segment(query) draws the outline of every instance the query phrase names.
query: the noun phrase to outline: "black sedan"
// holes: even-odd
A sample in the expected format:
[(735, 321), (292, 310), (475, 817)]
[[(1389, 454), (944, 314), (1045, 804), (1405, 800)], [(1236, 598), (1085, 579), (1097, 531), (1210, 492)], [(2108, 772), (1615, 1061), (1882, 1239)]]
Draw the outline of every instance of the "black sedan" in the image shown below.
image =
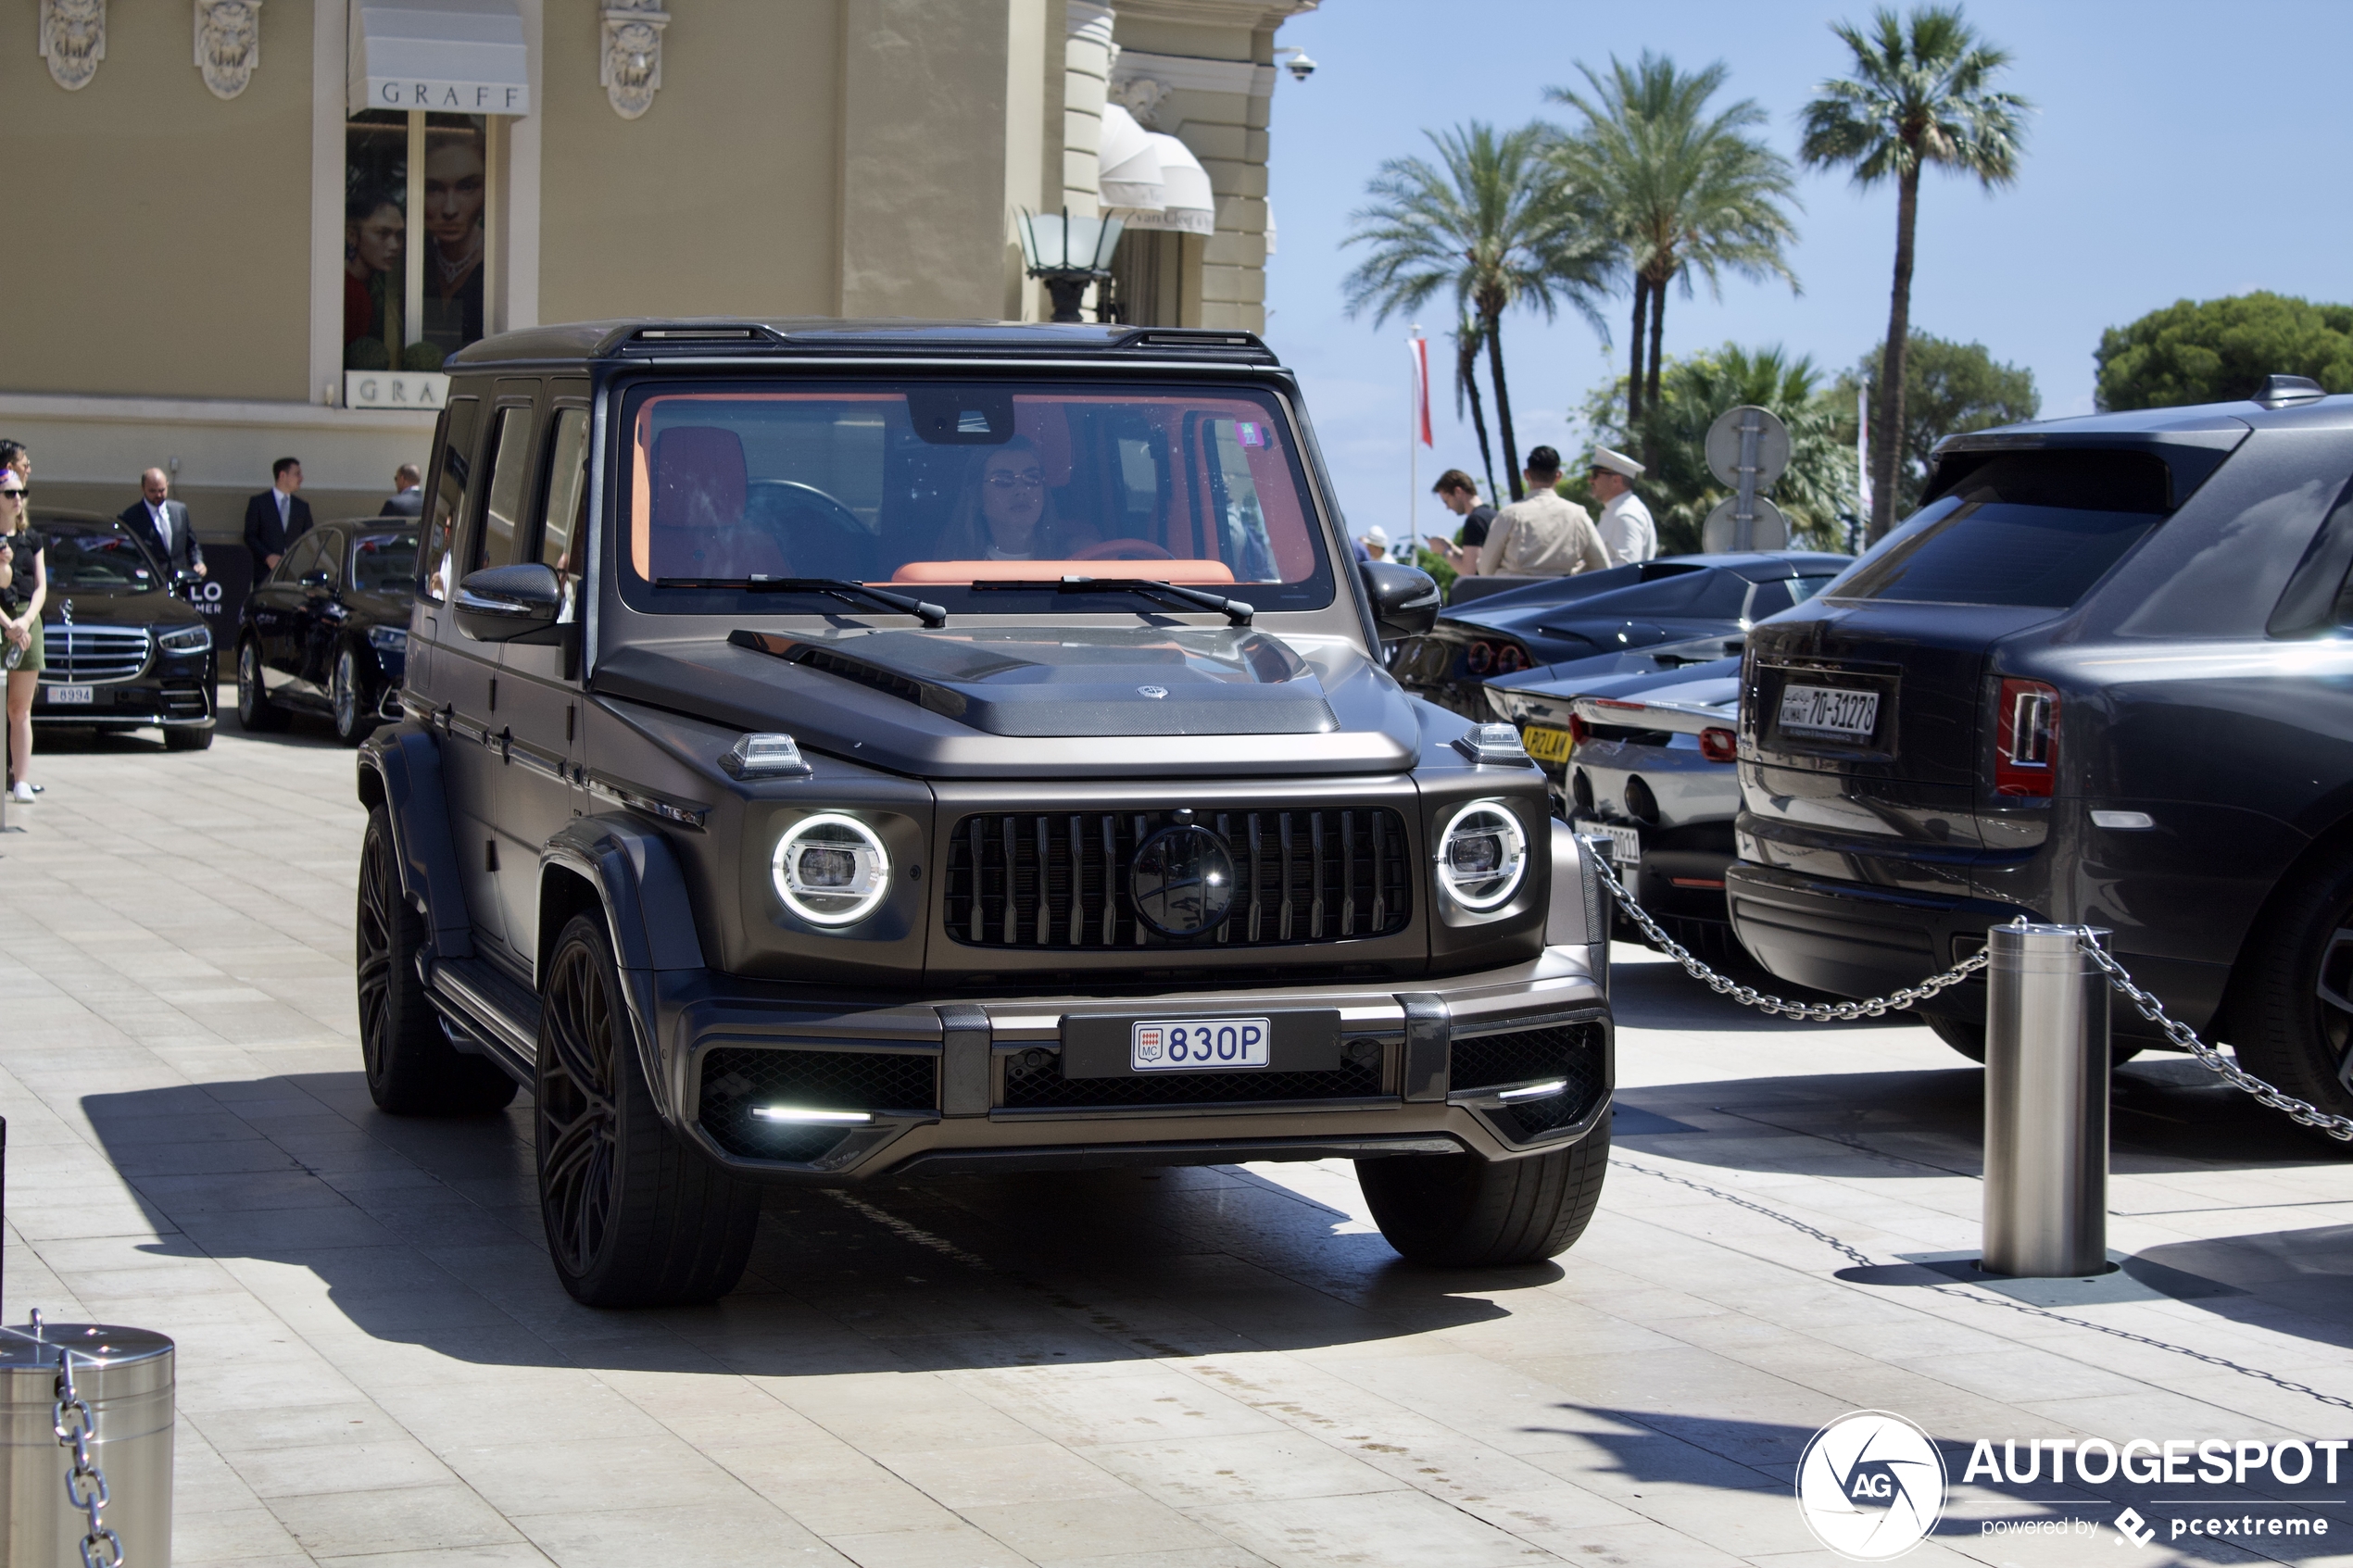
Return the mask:
[(1562, 578), (1541, 580), (1463, 602), (1468, 583), (1457, 583), (1457, 602), (1426, 635), (1396, 644), (1389, 667), (1400, 682), (1417, 695), (1480, 722), (1495, 717), (1482, 687), (1491, 677), (1519, 675), (1528, 671), (1662, 645), (1739, 636), (1751, 625), (1809, 598), (1853, 562), (1847, 556), (1786, 551), (1676, 557)]
[(246, 596), (239, 621), (236, 665), (239, 724), (248, 731), (283, 730), (296, 710), (324, 714), (345, 743), (357, 745), (380, 722), (398, 717), (398, 694), (405, 672), (409, 622), (416, 590), (419, 534), (413, 526), (394, 526), (377, 519), (320, 524), (288, 549), (274, 571)]
[(93, 513), (57, 510), (34, 513), (30, 525), (43, 538), (48, 591), (43, 614), (45, 657), (31, 719), (43, 727), (71, 726), (110, 731), (159, 727), (171, 750), (197, 750), (210, 746), (215, 716), (216, 663), (211, 632), (198, 610), (170, 592), (171, 581), (150, 547), (114, 519)]

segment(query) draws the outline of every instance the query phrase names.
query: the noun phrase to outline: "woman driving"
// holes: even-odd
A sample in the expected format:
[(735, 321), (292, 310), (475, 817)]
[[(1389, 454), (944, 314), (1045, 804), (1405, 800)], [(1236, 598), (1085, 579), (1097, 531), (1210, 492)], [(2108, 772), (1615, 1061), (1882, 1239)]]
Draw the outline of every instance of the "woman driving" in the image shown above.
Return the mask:
[(1100, 533), (1083, 524), (1067, 523), (1055, 515), (1048, 490), (1042, 456), (1035, 442), (1017, 434), (1003, 445), (990, 449), (968, 476), (950, 524), (940, 545), (943, 558), (1011, 561), (1068, 559), (1078, 550), (1101, 541)]

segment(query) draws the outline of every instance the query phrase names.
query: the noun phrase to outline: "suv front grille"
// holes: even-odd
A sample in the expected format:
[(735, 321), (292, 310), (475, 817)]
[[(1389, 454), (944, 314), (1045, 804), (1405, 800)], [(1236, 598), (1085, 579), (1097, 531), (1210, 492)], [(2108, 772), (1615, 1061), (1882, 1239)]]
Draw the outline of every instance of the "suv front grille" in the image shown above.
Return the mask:
[(1173, 810), (983, 814), (962, 819), (950, 835), (945, 913), (949, 933), (957, 942), (980, 947), (1060, 949), (1279, 945), (1341, 941), (1393, 935), (1410, 923), (1413, 876), (1404, 818), (1386, 807), (1199, 811), (1193, 821), (1224, 839), (1236, 869), (1235, 895), (1227, 921), (1195, 939), (1169, 939), (1139, 919), (1128, 887), (1128, 866), (1140, 844), (1175, 822)]
[(1279, 1073), (1265, 1070), (1216, 1073), (1163, 1073), (1076, 1079), (1063, 1078), (1058, 1052), (1043, 1066), (1031, 1068), (1015, 1056), (1006, 1061), (1003, 1106), (1011, 1109), (1148, 1107), (1251, 1102), (1264, 1103), (1379, 1098), (1383, 1093), (1381, 1059), (1345, 1062), (1339, 1070)]
[(937, 1055), (930, 1053), (727, 1047), (709, 1051), (702, 1065), (698, 1119), (715, 1142), (729, 1154), (766, 1160), (808, 1160), (822, 1155), (848, 1134), (846, 1128), (772, 1123), (753, 1115), (758, 1107), (786, 1105), (808, 1110), (931, 1112), (937, 1106)]
[(45, 681), (73, 684), (132, 680), (145, 670), (150, 655), (150, 635), (145, 628), (51, 622), (44, 628)]
[(1576, 1022), (1455, 1039), (1452, 1044), (1449, 1089), (1453, 1093), (1560, 1078), (1567, 1082), (1562, 1094), (1482, 1111), (1507, 1138), (1525, 1143), (1579, 1120), (1591, 1110), (1604, 1085), (1602, 1026), (1595, 1022)]

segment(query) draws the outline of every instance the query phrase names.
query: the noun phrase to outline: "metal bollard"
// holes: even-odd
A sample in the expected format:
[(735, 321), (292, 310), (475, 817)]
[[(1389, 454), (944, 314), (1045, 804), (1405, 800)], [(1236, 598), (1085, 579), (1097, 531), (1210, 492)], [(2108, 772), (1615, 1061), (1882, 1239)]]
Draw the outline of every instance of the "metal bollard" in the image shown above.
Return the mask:
[(2109, 1130), (2109, 993), (2106, 979), (2082, 950), (2080, 927), (2017, 923), (1992, 927), (1988, 934), (1988, 1016), (1984, 1105), (1983, 1268), (1990, 1273), (2027, 1278), (2084, 1277), (2108, 1272), (2105, 1232)]
[(72, 1452), (55, 1434), (59, 1349), (71, 1354), (75, 1390), (94, 1417), (90, 1456), (106, 1479), (105, 1525), (120, 1538), (125, 1568), (168, 1568), (170, 1562), (175, 1406), (175, 1348), (172, 1339), (146, 1330), (98, 1324), (40, 1323), (0, 1329), (0, 1568), (52, 1568), (81, 1562), (88, 1521), (67, 1493)]

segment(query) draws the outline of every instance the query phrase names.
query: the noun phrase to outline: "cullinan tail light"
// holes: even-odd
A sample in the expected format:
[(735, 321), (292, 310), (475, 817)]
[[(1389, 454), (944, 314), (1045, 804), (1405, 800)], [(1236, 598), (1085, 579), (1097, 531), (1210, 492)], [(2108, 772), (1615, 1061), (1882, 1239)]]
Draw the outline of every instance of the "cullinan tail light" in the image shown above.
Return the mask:
[(2001, 682), (1996, 711), (1994, 789), (2002, 797), (2047, 799), (2055, 794), (2058, 693), (2047, 684), (2007, 677)]
[(1712, 727), (1703, 730), (1699, 737), (1701, 752), (1707, 760), (1721, 763), (1730, 763), (1736, 761), (1737, 743), (1734, 732), (1728, 728)]

